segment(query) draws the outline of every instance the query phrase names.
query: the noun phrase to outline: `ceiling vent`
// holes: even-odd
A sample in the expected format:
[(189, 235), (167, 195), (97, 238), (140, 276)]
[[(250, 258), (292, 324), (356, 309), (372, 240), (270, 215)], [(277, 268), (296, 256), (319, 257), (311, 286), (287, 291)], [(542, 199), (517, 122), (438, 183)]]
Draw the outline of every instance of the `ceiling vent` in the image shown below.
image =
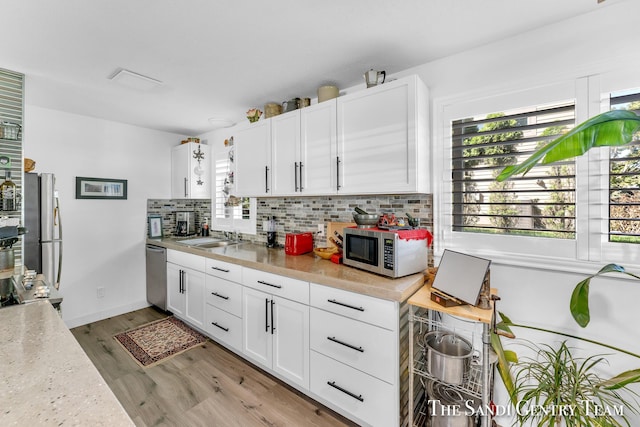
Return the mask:
[(109, 77), (109, 79), (123, 86), (143, 91), (148, 91), (163, 84), (161, 81), (143, 75), (129, 70), (120, 68)]
[(208, 121), (213, 129), (224, 128), (230, 127), (236, 124), (234, 121), (226, 118), (218, 117), (212, 117), (208, 119)]

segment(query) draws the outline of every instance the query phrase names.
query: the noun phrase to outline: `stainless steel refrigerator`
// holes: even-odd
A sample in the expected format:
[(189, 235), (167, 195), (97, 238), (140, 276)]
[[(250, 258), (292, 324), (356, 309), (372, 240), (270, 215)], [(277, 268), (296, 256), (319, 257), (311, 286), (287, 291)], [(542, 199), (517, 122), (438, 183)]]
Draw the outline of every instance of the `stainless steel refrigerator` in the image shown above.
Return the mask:
[(29, 269), (34, 270), (45, 275), (46, 280), (57, 289), (59, 288), (62, 266), (62, 228), (60, 218), (59, 202), (55, 185), (55, 175), (48, 173), (24, 173), (23, 187), (24, 225), (27, 231), (23, 238), (23, 264)]

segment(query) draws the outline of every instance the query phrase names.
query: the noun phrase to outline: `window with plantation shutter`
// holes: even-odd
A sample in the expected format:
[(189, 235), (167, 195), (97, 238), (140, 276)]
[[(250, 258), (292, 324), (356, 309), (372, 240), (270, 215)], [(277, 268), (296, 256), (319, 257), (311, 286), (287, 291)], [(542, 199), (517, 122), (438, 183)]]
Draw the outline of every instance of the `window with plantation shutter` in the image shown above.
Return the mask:
[(505, 166), (521, 162), (538, 149), (575, 125), (574, 100), (457, 118), (451, 122), (452, 196), (452, 231), (569, 239), (575, 239), (575, 165), (573, 160), (534, 167), (526, 175), (514, 177), (504, 182), (498, 182), (494, 179)]
[(256, 233), (256, 203), (255, 199), (244, 197), (234, 197), (235, 182), (234, 151), (233, 145), (222, 149), (214, 149), (214, 174), (215, 186), (212, 210), (213, 215), (211, 222), (212, 228), (216, 230), (235, 231), (252, 234)]
[[(609, 242), (640, 243), (640, 132), (635, 134), (631, 144), (619, 147), (610, 148), (609, 167)], [(640, 114), (640, 91), (628, 91), (611, 94), (610, 101), (610, 109), (622, 109), (634, 111), (636, 114)]]

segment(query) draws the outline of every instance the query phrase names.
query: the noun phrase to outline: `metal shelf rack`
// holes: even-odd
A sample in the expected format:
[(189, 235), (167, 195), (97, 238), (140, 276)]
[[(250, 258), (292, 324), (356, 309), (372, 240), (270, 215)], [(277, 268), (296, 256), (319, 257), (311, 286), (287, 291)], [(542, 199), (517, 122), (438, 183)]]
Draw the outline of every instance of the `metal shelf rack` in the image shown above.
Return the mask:
[[(416, 343), (416, 337), (422, 337), (425, 332), (433, 330), (446, 330), (462, 335), (470, 336), (472, 343), (476, 341), (475, 336), (478, 323), (482, 326), (481, 339), (481, 355), (479, 363), (471, 363), (470, 368), (462, 383), (458, 385), (446, 384), (447, 389), (456, 391), (466, 396), (476, 398), (481, 402), (482, 408), (488, 408), (490, 401), (490, 393), (493, 376), (490, 361), (490, 326), (493, 320), (493, 309), (480, 309), (474, 306), (466, 305), (451, 307), (444, 307), (431, 300), (431, 286), (427, 283), (408, 300), (409, 306), (409, 365), (411, 369), (409, 377), (409, 427), (421, 427), (428, 426), (428, 416), (426, 382), (431, 381), (440, 382), (428, 372), (424, 359), (425, 349), (420, 340)], [(479, 418), (481, 427), (489, 427), (492, 421), (486, 411), (482, 411)], [(463, 326), (453, 326), (442, 321), (443, 315), (462, 320)], [(423, 388), (416, 390), (416, 376), (422, 384)], [(491, 289), (491, 294), (496, 294), (496, 289)], [(465, 322), (471, 326), (464, 327)]]

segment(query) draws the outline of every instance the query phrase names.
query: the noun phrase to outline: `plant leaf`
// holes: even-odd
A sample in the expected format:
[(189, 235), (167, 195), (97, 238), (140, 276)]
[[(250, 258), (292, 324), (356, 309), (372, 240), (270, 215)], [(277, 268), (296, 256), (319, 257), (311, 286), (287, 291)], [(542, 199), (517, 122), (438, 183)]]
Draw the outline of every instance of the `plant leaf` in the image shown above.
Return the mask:
[(606, 265), (599, 270), (594, 276), (597, 275), (614, 272), (622, 273), (626, 273), (626, 272), (624, 267), (616, 264), (611, 263)]
[(626, 145), (632, 141), (633, 135), (640, 127), (640, 117), (631, 111), (623, 110), (612, 110), (597, 115), (576, 126), (570, 131), (547, 144), (518, 165), (512, 165), (505, 167), (496, 179), (499, 183), (517, 174), (525, 174), (533, 167), (540, 162), (546, 164), (579, 156), (585, 153), (593, 147)]
[(501, 321), (495, 324), (494, 332), (508, 338), (517, 338), (513, 332), (510, 327), (514, 325), (512, 321), (503, 313), (499, 312), (500, 317)]
[(589, 285), (592, 278), (609, 273), (622, 273), (640, 280), (640, 276), (634, 274), (626, 271), (624, 267), (614, 263), (610, 263), (601, 268), (598, 272), (590, 276), (577, 284), (572, 294), (570, 304), (570, 310), (572, 315), (578, 324), (582, 327), (586, 327), (590, 321), (589, 306)]
[(518, 358), (517, 353), (511, 350), (504, 350), (503, 352), (506, 360), (511, 363), (518, 363)]
[(605, 388), (609, 390), (614, 390), (622, 388), (629, 384), (634, 383), (640, 383), (640, 369), (635, 369), (633, 370), (626, 371), (611, 378), (602, 382), (600, 385)]
[(509, 366), (509, 359), (513, 358), (518, 359), (514, 352), (510, 351), (511, 354), (507, 357), (506, 352), (504, 350), (500, 337), (491, 331), (490, 337), (493, 350), (495, 351), (498, 358), (497, 364), (497, 368), (502, 380), (509, 395), (511, 401), (514, 406), (517, 405), (518, 398)]
[(502, 324), (512, 326), (515, 324), (510, 320), (511, 319), (502, 312), (498, 312), (502, 321), (499, 323), (504, 323)]
[(570, 310), (573, 317), (578, 324), (583, 328), (587, 326), (590, 320), (589, 305), (589, 289), (590, 281), (593, 276), (590, 276), (577, 284), (572, 294), (570, 301)]

